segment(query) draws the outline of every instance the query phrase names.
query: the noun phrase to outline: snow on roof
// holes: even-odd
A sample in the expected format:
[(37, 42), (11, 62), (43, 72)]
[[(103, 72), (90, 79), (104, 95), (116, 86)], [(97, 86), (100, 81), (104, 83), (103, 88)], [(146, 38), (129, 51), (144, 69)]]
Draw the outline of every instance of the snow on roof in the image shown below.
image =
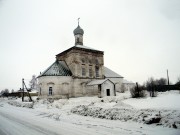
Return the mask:
[(104, 71), (106, 79), (107, 78), (122, 78), (124, 77), (116, 73), (108, 68), (104, 66)]
[(56, 61), (49, 67), (40, 75), (37, 77), (46, 76), (71, 76), (72, 74), (70, 70), (64, 61), (57, 61), (59, 60)]
[(125, 79), (123, 79), (123, 83), (126, 84), (135, 84), (131, 81), (129, 81)]
[(98, 51), (99, 51), (101, 50), (97, 50), (83, 45), (75, 45), (75, 47), (86, 49)]
[(108, 80), (113, 83), (113, 82), (108, 79), (104, 79), (102, 80), (94, 80), (88, 83), (87, 86), (95, 85), (102, 84), (106, 81)]

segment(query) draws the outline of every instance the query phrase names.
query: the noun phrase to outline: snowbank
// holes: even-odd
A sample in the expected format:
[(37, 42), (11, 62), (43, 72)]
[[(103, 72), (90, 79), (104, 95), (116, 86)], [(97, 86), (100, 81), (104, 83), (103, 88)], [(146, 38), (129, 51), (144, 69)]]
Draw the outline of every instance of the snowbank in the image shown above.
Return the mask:
[(21, 99), (14, 100), (8, 101), (8, 103), (15, 106), (22, 107), (32, 108), (37, 110), (42, 113), (38, 115), (45, 117), (51, 118), (56, 120), (60, 120), (60, 116), (62, 117), (63, 114), (68, 115), (72, 115), (72, 113), (84, 116), (89, 116), (103, 119), (116, 120), (127, 121), (131, 121), (148, 124), (158, 121), (157, 125), (162, 125), (166, 127), (171, 127), (174, 123), (180, 130), (180, 104), (179, 106), (180, 100), (180, 94), (176, 92), (177, 91), (173, 92), (169, 92), (161, 93), (157, 96), (159, 97), (151, 98), (150, 97), (146, 98), (134, 99), (130, 98), (130, 94), (128, 92), (124, 93), (117, 93), (117, 96), (113, 97), (106, 97), (102, 98), (94, 97), (84, 97), (65, 99), (61, 99), (57, 100), (49, 99), (34, 100), (34, 103), (28, 102), (21, 102)]
[(103, 119), (117, 120), (126, 121), (131, 121), (149, 124), (151, 123), (149, 122), (155, 119), (160, 118), (160, 120), (157, 125), (162, 125), (166, 127), (173, 127), (171, 126), (175, 123), (178, 129), (179, 128), (180, 130), (180, 111), (176, 110), (162, 110), (144, 109), (139, 110), (134, 108), (133, 108), (130, 106), (123, 103), (118, 103), (122, 105), (121, 107), (117, 108), (110, 108), (108, 109), (100, 107), (97, 107), (91, 104), (89, 105), (80, 105), (75, 107), (70, 111), (73, 113), (84, 116), (88, 116), (95, 117)]
[(34, 103), (32, 102), (24, 102), (12, 101), (8, 101), (8, 104), (18, 107), (24, 107), (29, 108), (33, 108)]

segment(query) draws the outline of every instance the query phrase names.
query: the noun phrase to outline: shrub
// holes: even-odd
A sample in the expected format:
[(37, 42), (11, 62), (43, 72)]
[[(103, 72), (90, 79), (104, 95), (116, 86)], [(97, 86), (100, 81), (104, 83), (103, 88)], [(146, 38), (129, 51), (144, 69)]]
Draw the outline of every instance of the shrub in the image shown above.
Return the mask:
[(141, 86), (136, 83), (136, 86), (132, 87), (130, 90), (130, 91), (132, 98), (146, 97), (144, 96), (146, 96), (145, 91), (145, 90), (144, 86)]

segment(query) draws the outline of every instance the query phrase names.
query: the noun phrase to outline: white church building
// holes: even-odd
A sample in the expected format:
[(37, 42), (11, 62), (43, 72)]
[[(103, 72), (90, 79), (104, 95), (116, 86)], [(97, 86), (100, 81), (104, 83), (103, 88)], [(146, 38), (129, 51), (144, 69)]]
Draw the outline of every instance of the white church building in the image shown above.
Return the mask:
[(110, 69), (104, 66), (104, 52), (99, 50), (94, 49), (83, 45), (83, 36), (84, 32), (82, 28), (78, 24), (77, 28), (73, 31), (75, 38), (75, 45), (68, 49), (56, 55), (56, 59), (54, 63), (48, 67), (45, 71), (38, 76), (39, 94), (39, 98), (65, 98), (76, 97), (89, 96), (93, 96), (97, 95), (98, 97), (111, 96), (116, 96), (116, 91), (121, 91), (121, 86), (123, 83), (123, 77)]

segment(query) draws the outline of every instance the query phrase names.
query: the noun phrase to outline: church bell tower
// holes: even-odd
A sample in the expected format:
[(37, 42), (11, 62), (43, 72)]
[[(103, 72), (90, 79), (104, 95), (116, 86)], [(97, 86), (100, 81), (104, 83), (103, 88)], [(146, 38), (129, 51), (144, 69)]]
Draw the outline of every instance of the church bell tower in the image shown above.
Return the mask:
[(78, 18), (78, 24), (77, 28), (73, 31), (75, 38), (75, 45), (83, 45), (83, 37), (84, 31), (83, 30), (79, 25), (79, 19), (81, 18)]

